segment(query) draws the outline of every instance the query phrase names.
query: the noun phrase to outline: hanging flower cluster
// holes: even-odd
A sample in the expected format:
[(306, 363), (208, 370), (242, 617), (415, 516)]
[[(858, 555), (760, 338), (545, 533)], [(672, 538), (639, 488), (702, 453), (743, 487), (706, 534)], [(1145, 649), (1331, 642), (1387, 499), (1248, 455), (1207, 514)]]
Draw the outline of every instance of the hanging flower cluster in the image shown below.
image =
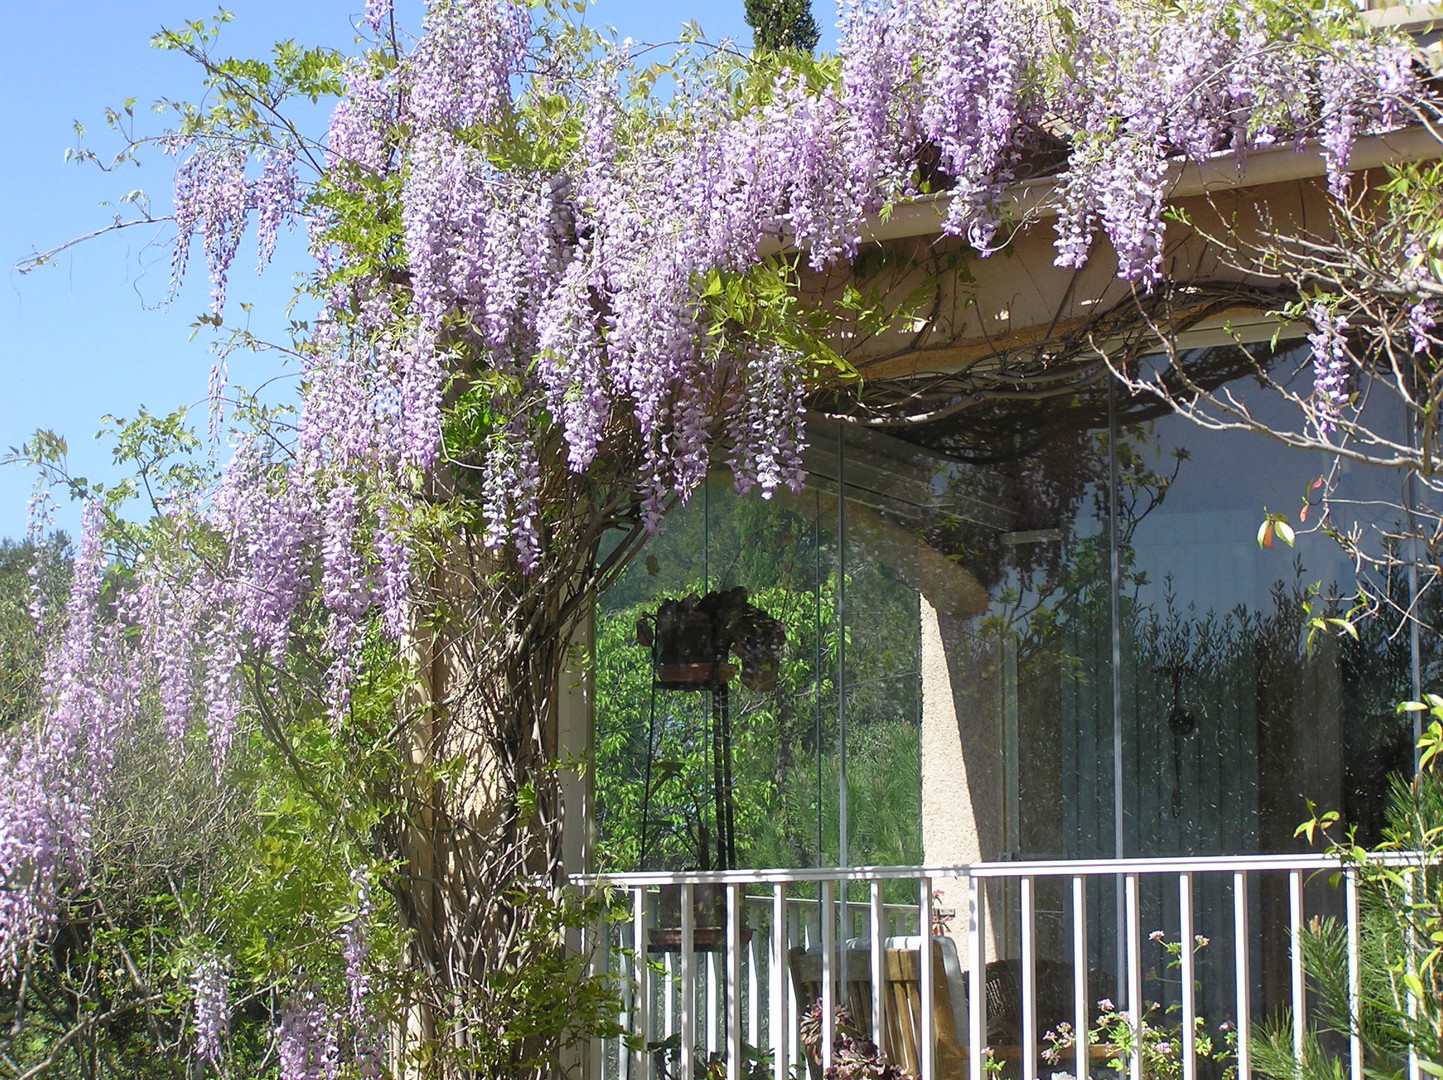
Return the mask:
[[(757, 266), (766, 239), (782, 233), (818, 268), (855, 254), (868, 216), (905, 197), (946, 189), (945, 228), (987, 254), (997, 241), (1006, 186), (1038, 161), (1059, 160), (1057, 263), (1083, 266), (1102, 232), (1117, 255), (1119, 276), (1148, 286), (1160, 276), (1169, 162), (1255, 148), (1318, 134), (1335, 191), (1343, 190), (1352, 139), (1389, 118), (1411, 86), (1405, 47), (1346, 34), (1323, 50), (1311, 24), (1289, 29), (1268, 4), (1204, 0), (1162, 7), (1111, 0), (1076, 0), (1050, 16), (1004, 0), (856, 0), (845, 8), (835, 83), (819, 85), (817, 71), (783, 66), (762, 79), (724, 63), (680, 68), (673, 100), (639, 107), (628, 93), (636, 73), (626, 44), (582, 66), (578, 82), (531, 58), (532, 5), (513, 0), (434, 0), (415, 50), (397, 67), (355, 64), (329, 130), (326, 182), (354, 194), (362, 178), (398, 177), (405, 279), (379, 272), (321, 198), (309, 206), (316, 259), (337, 283), (308, 364), (301, 456), (282, 486), (307, 488), (301, 533), (326, 557), (325, 605), (337, 616), (336, 646), (352, 650), (355, 636), (342, 625), (385, 595), (392, 627), (408, 552), (398, 537), (357, 524), (364, 493), (336, 470), (382, 477), (380, 505), (404, 504), (410, 470), (431, 471), (441, 455), (444, 380), (488, 371), (495, 423), (480, 452), (486, 539), (532, 569), (544, 555), (538, 446), (559, 430), (570, 469), (585, 473), (618, 421), (636, 430), (643, 519), (655, 529), (667, 497), (686, 498), (706, 474), (720, 440), (741, 489), (800, 485), (801, 399), (811, 375), (808, 358), (747, 326), (714, 344), (714, 313), (696, 283)], [(217, 306), (248, 212), (256, 212), (263, 261), (297, 196), (293, 159), (269, 147), (253, 182), (234, 143), (196, 139), (177, 172), (177, 274), (184, 271), (191, 232), (203, 234)], [(508, 142), (528, 115), (570, 99), (579, 131), (572, 154), (525, 157)], [(371, 577), (344, 548), (370, 536), (383, 562)], [(352, 666), (340, 663), (334, 683), (344, 685)], [(565, 141), (561, 127), (535, 136)]]
[(0, 978), (23, 966), (25, 947), (52, 924), (61, 880), (86, 881), (93, 821), (98, 801), (107, 790), (119, 742), (140, 705), (142, 670), (133, 651), (122, 647), (123, 625), (101, 617), (101, 593), (105, 569), (98, 512), (92, 505), (84, 514), (63, 629), (46, 661), (45, 692), (48, 708), (45, 723), (16, 729), (0, 742)]
[(218, 1062), (224, 1050), (224, 1044), (229, 1035), (231, 1019), (229, 996), (229, 976), (220, 958), (213, 954), (205, 957), (196, 967), (191, 983), (193, 998), (193, 1020), (195, 1031), (197, 1056), (213, 1063)]
[(1315, 423), (1319, 436), (1325, 439), (1338, 429), (1350, 400), (1349, 389), (1350, 365), (1346, 332), (1349, 328), (1347, 320), (1331, 311), (1323, 303), (1314, 303), (1309, 310), (1309, 318), (1316, 330), (1307, 336), (1311, 350), (1314, 375), (1312, 401)]

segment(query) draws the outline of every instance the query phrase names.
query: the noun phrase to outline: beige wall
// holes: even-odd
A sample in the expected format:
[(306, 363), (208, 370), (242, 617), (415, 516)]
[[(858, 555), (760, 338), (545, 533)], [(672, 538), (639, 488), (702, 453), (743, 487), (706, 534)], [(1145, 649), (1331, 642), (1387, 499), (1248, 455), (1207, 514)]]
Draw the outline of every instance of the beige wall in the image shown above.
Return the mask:
[[(975, 662), (988, 647), (972, 633), (976, 617), (942, 614), (923, 596), (921, 603), (921, 661), (923, 711), (921, 752), (924, 861), (929, 864), (963, 864), (996, 859), (1001, 852), (1004, 827), (1003, 800), (1005, 770), (995, 697), (997, 680), (978, 677), (981, 672), (996, 672), (996, 662)], [(964, 879), (941, 878), (934, 885), (944, 893), (939, 906), (956, 911), (949, 930), (965, 956), (968, 918), (968, 886)], [(988, 936), (988, 958), (1001, 955), (998, 946), (1005, 928), (995, 920)], [(993, 911), (998, 911), (997, 897), (988, 897)]]

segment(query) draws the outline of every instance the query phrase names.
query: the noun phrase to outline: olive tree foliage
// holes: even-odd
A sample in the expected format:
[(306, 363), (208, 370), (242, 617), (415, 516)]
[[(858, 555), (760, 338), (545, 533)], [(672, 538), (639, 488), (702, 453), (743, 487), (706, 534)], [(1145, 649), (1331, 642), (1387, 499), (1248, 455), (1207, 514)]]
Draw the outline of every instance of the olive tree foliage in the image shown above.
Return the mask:
[[(1162, 293), (1167, 163), (1316, 136), (1340, 176), (1355, 135), (1399, 122), (1421, 95), (1407, 43), (1364, 27), (1349, 3), (1195, 0), (1166, 6), (1079, 0), (1045, 10), (1004, 0), (903, 0), (848, 8), (838, 56), (769, 53), (754, 62), (691, 40), (672, 61), (588, 28), (580, 8), (554, 0), (433, 0), (416, 37), (400, 30), (386, 0), (370, 0), (352, 55), (282, 43), (265, 60), (224, 57), (215, 24), (189, 23), (156, 39), (196, 61), (206, 90), (202, 105), (167, 104), (171, 127), (154, 136), (133, 130), (133, 106), (112, 114), (125, 141), (115, 161), (160, 149), (174, 167), (171, 250), (176, 281), (204, 260), (219, 348), (211, 411), (230, 458), (210, 458), (180, 418), (140, 417), (117, 434), (140, 479), (108, 493), (71, 483), (88, 501), (67, 602), (47, 663), (41, 716), (14, 736), (1, 770), (0, 979), (22, 979), (28, 957), (64, 925), (63, 906), (108, 866), (94, 839), (138, 731), (157, 730), (176, 755), (198, 746), (221, 777), (256, 752), (284, 765), (293, 787), (266, 805), (256, 851), (300, 910), (253, 906), (296, 932), (280, 939), (235, 931), (190, 964), (193, 1061), (224, 1074), (238, 1045), (237, 999), (259, 1010), (247, 1069), (275, 1067), (284, 1080), (401, 1069), (437, 1075), (556, 1075), (575, 1041), (605, 1028), (609, 989), (559, 943), (598, 909), (573, 906), (561, 892), (559, 717), (578, 623), (674, 506), (721, 464), (759, 497), (801, 485), (807, 404), (867, 401), (834, 325), (880, 329), (910, 315), (854, 287), (821, 297), (802, 290), (805, 271), (847, 270), (871, 221), (918, 194), (947, 191), (945, 229), (983, 258), (1008, 245), (1007, 184), (1042, 163), (1058, 171), (1057, 261), (1080, 268), (1104, 234), (1139, 297)], [(224, 328), (227, 281), (249, 231), (264, 266), (286, 227), (305, 228), (310, 262), (288, 351), (303, 387), (295, 411), (265, 409), (227, 388), (226, 351), (258, 342)], [(28, 454), (63, 481), (63, 447), (42, 437)], [(295, 822), (336, 838), (317, 855), (297, 852)], [(296, 119), (322, 99), (333, 105), (324, 133)], [(127, 494), (150, 497), (140, 522), (121, 516)], [(142, 198), (127, 226), (157, 223)]]

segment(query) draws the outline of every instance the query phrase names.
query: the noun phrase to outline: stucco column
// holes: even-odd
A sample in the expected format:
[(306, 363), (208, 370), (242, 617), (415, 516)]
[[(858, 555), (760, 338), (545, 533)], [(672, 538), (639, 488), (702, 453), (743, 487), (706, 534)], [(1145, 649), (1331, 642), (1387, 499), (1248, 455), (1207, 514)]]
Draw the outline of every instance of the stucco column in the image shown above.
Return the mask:
[(593, 656), (595, 641), (595, 605), (591, 604), (575, 631), (559, 687), (557, 721), (559, 783), (562, 802), (562, 860), (564, 872), (569, 875), (594, 872), (594, 728), (595, 688)]
[[(978, 633), (978, 617), (940, 613), (924, 595), (921, 601), (921, 651), (922, 707), (921, 762), (924, 861), (929, 864), (964, 864), (995, 859), (1001, 848), (1004, 772), (998, 719), (999, 655), (995, 642)], [(940, 906), (957, 912), (949, 930), (964, 956), (966, 947), (968, 886), (964, 878), (947, 877), (933, 883), (944, 893)], [(988, 950), (989, 959), (998, 955), (995, 946), (1002, 924), (994, 895), (988, 898), (992, 906)]]

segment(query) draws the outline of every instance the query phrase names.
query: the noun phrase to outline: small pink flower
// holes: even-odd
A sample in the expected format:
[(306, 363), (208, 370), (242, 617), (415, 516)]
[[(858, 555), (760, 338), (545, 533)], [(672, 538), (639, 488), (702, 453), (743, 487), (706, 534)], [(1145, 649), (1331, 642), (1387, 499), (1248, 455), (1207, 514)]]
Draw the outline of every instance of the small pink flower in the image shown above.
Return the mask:
[(1150, 933), (1149, 940), (1154, 942), (1158, 942), (1163, 940), (1165, 936), (1164, 930), (1158, 929)]
[(1098, 1008), (1103, 1012), (1112, 1012), (1116, 1011), (1116, 1004), (1109, 998), (1103, 998), (1098, 1001)]

